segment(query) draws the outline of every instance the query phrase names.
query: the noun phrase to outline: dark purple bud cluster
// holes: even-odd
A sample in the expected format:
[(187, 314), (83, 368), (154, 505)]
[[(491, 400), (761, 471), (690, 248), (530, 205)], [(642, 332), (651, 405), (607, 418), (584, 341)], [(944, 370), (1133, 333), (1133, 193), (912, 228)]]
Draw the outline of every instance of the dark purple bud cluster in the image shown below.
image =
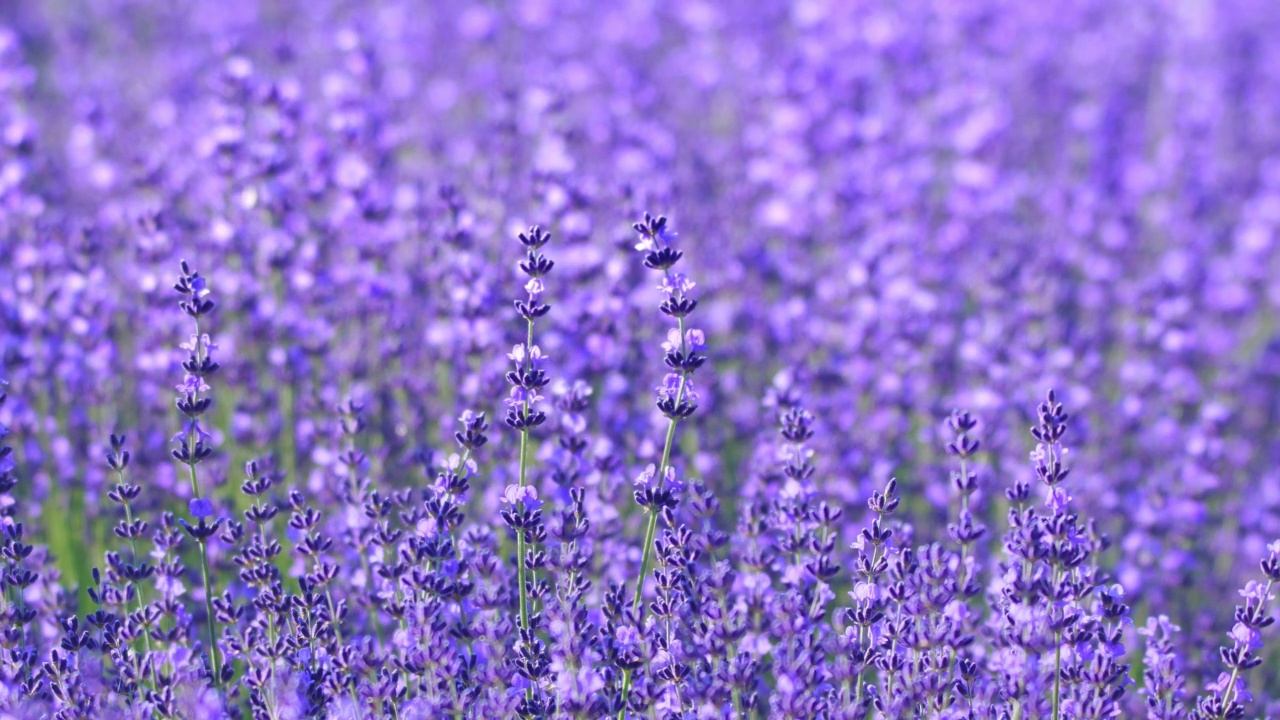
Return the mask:
[(555, 263), (539, 252), (550, 240), (550, 234), (543, 231), (540, 227), (535, 225), (530, 227), (527, 232), (518, 234), (518, 239), (527, 250), (527, 258), (519, 264), (519, 268), (529, 279), (524, 286), (528, 294), (528, 300), (515, 300), (515, 306), (519, 314), (529, 322), (546, 315), (550, 310), (550, 306), (540, 300), (545, 288), (542, 278), (550, 272)]

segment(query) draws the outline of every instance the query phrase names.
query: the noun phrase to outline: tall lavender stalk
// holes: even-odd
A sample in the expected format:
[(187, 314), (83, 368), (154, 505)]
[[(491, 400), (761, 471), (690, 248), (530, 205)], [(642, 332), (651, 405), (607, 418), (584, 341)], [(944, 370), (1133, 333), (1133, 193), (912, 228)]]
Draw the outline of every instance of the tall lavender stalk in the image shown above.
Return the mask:
[(515, 346), (509, 356), (516, 368), (505, 375), (511, 386), (506, 424), (520, 433), (518, 486), (508, 488), (504, 498), (509, 506), (503, 516), (516, 535), (517, 548), (516, 552), (520, 637), (517, 649), (517, 662), (522, 674), (530, 683), (525, 692), (525, 703), (531, 705), (536, 702), (536, 685), (545, 669), (545, 648), (534, 635), (535, 614), (531, 604), (541, 595), (536, 576), (526, 577), (546, 562), (535, 546), (547, 536), (541, 517), (536, 487), (528, 486), (530, 431), (546, 422), (546, 414), (534, 407), (544, 398), (539, 392), (550, 382), (541, 366), (544, 358), (540, 348), (534, 344), (534, 321), (548, 313), (551, 307), (540, 300), (546, 286), (542, 279), (555, 264), (539, 251), (550, 241), (550, 235), (536, 225), (517, 237), (528, 252), (519, 269), (530, 279), (524, 284), (529, 298), (515, 301), (516, 311), (526, 322), (526, 339), (524, 344)]
[[(687, 294), (695, 285), (685, 274), (671, 271), (684, 254), (670, 246), (677, 234), (667, 227), (667, 219), (663, 216), (654, 217), (646, 213), (642, 221), (632, 225), (640, 239), (635, 248), (644, 254), (644, 266), (664, 273), (659, 288), (667, 295), (659, 309), (667, 316), (676, 318), (676, 327), (669, 332), (667, 341), (664, 345), (666, 366), (671, 370), (657, 388), (657, 406), (668, 421), (661, 457), (652, 481), (643, 483), (636, 491), (637, 502), (649, 513), (639, 569), (635, 584), (633, 604), (642, 609), (643, 591), (649, 568), (659, 518), (664, 508), (674, 507), (675, 501), (671, 489), (665, 488), (678, 423), (696, 412), (697, 394), (692, 383), (692, 374), (705, 363), (706, 358), (698, 354), (705, 345), (705, 338), (701, 330), (686, 328), (687, 317), (696, 309), (698, 301)], [(624, 672), (621, 694), (622, 707), (619, 711), (619, 720), (625, 717), (627, 699), (632, 685), (633, 671), (627, 668)]]
[(215, 303), (208, 297), (211, 293), (206, 279), (191, 270), (185, 259), (181, 263), (181, 275), (174, 287), (183, 297), (178, 306), (193, 320), (194, 331), (189, 341), (181, 346), (190, 353), (182, 365), (185, 374), (182, 383), (175, 387), (179, 394), (175, 404), (186, 419), (184, 427), (172, 440), (179, 446), (171, 452), (177, 461), (187, 466), (192, 496), (188, 509), (198, 522), (194, 526), (184, 520), (179, 521), (200, 546), (201, 573), (204, 586), (210, 658), (214, 685), (220, 688), (224, 679), (217, 642), (216, 619), (213, 604), (213, 586), (208, 557), (208, 542), (217, 532), (222, 520), (207, 521), (214, 513), (212, 503), (202, 496), (196, 467), (212, 454), (211, 435), (200, 425), (200, 418), (213, 406), (213, 399), (207, 394), (211, 389), (206, 380), (221, 367), (210, 355), (217, 347), (205, 332), (200, 319), (214, 311)]

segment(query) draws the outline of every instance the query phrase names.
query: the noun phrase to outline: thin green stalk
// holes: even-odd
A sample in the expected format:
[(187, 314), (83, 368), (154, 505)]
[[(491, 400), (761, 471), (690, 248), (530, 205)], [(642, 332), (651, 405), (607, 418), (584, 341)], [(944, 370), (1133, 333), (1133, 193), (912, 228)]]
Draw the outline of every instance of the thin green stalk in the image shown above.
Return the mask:
[[(968, 580), (965, 576), (966, 574), (966, 563), (968, 552), (968, 543), (961, 543), (957, 576), (958, 587), (963, 594), (964, 587)], [(961, 518), (970, 510), (969, 499), (969, 495), (962, 490), (960, 494), (961, 513), (960, 514)], [(967, 478), (967, 463), (965, 458), (961, 457), (959, 462), (961, 479)], [(968, 606), (968, 599), (964, 598), (965, 605)]]
[[(381, 652), (384, 646), (383, 631), (376, 604), (372, 604), (370, 614), (370, 623), (374, 632), (377, 650)], [(373, 572), (368, 559), (368, 546), (360, 549), (362, 571), (364, 574), (369, 587), (372, 587), (375, 581)]]
[[(207, 541), (200, 539), (200, 557), (203, 583), (205, 592), (205, 599), (211, 659), (215, 686), (221, 690), (220, 659), (216, 642), (216, 621), (213, 609), (213, 588), (209, 569)], [(190, 481), (194, 499), (201, 499), (194, 459), (188, 463)], [(194, 454), (194, 443), (192, 437), (188, 435), (188, 451)]]
[[(634, 601), (637, 606), (641, 602), (644, 584), (647, 578), (648, 570), (658, 518), (658, 514), (651, 511), (646, 533), (646, 539), (642, 551), (642, 558), (640, 570), (637, 580)], [(669, 466), (676, 430), (679, 420), (673, 416), (669, 421), (661, 459), (656, 478), (659, 488), (664, 483), (666, 470)], [(687, 380), (687, 375), (682, 374), (675, 400), (675, 406), (678, 407), (682, 401)], [(686, 352), (684, 338), (685, 333), (684, 319), (680, 317), (678, 326), (681, 339), (681, 351)]]
[[(216, 639), (216, 620), (213, 609), (213, 587), (209, 569), (207, 541), (201, 539), (199, 543), (201, 550), (200, 554), (202, 577), (204, 586), (211, 659), (215, 685), (218, 689), (222, 688), (220, 659)], [(201, 497), (197, 476), (195, 451), (196, 447), (195, 429), (188, 431), (186, 441), (189, 458), (187, 462), (193, 498), (198, 501)], [(199, 319), (197, 316), (194, 320), (195, 330), (195, 355), (197, 364), (204, 360), (204, 348)]]
[[(830, 539), (831, 532), (828, 526), (823, 524), (821, 528), (820, 544), (825, 545)], [(810, 605), (809, 614), (810, 618), (818, 610), (819, 602), (821, 595), (815, 590), (814, 598)], [(824, 615), (823, 619), (825, 619), (825, 610)]]
[[(529, 601), (526, 585), (525, 562), (526, 546), (523, 529), (517, 531), (517, 575), (519, 598), (520, 626), (523, 631), (528, 632), (530, 628), (530, 616)], [(519, 459), (519, 488), (523, 489), (527, 483), (529, 431), (527, 425), (521, 428)], [(532, 365), (533, 331), (533, 320), (528, 318), (525, 351), (528, 362)], [(527, 391), (523, 403), (523, 413), (525, 418), (529, 416), (530, 402)], [(525, 689), (526, 700), (533, 701), (533, 689), (531, 685)], [(523, 513), (524, 505), (521, 501), (519, 510)]]
[[(658, 514), (649, 509), (649, 516), (642, 553), (641, 562), (634, 595), (634, 605), (641, 606), (644, 584), (647, 577), (658, 520)], [(677, 417), (670, 417), (660, 463), (657, 471), (656, 480), (660, 488), (665, 480), (666, 469), (670, 464), (670, 459), (678, 422)], [(625, 720), (626, 704), (632, 684), (632, 671), (624, 668), (622, 691), (622, 708), (619, 712), (618, 720)], [(688, 375), (682, 373), (675, 399), (675, 407), (679, 407), (683, 398)], [(687, 352), (685, 345), (685, 328), (684, 317), (678, 318), (678, 329), (681, 340), (681, 352)]]
[[(966, 562), (968, 555), (968, 543), (961, 543), (957, 568), (957, 587), (966, 611), (969, 605), (969, 598), (963, 597), (968, 579), (966, 575)], [(970, 510), (969, 495), (962, 490), (960, 494), (961, 518)], [(956, 660), (959, 654), (953, 646), (949, 651), (949, 674), (954, 674), (956, 667)], [(960, 478), (967, 478), (967, 463), (965, 457), (960, 457)]]
[[(1061, 666), (1062, 632), (1059, 630), (1054, 632), (1055, 644), (1054, 687), (1052, 698), (1052, 720), (1060, 720), (1061, 690)], [(1053, 582), (1052, 586), (1055, 590), (1062, 579), (1062, 570), (1056, 563), (1053, 569)]]
[(1060, 633), (1055, 633), (1055, 658), (1053, 702), (1052, 716), (1054, 720), (1060, 720), (1061, 671), (1060, 673), (1061, 659), (1061, 637)]
[[(348, 462), (348, 458), (354, 460), (358, 449), (355, 433), (347, 435), (346, 452), (343, 462), (346, 467), (353, 497), (357, 492), (359, 486), (358, 477), (358, 462)], [(361, 567), (366, 579), (366, 587), (374, 591), (375, 579), (369, 560), (368, 545), (358, 543), (357, 550), (360, 557)], [(374, 634), (378, 650), (381, 651), (384, 645), (383, 632), (376, 603), (372, 602), (372, 592), (371, 594), (370, 621)], [(358, 433), (359, 425), (358, 418), (355, 427)]]
[(220, 658), (216, 638), (216, 622), (213, 609), (211, 576), (209, 569), (207, 547), (207, 541), (200, 541), (201, 551), (201, 564), (202, 576), (205, 588), (205, 601), (208, 618), (208, 630), (213, 668), (215, 686), (221, 689), (221, 671)]

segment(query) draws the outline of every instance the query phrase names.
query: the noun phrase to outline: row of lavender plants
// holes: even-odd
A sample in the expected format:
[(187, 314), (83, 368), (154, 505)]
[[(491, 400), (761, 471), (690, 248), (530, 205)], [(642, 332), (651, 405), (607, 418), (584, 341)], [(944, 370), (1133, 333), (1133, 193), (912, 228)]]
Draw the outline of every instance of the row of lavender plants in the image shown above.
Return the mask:
[(510, 1), (22, 0), (0, 7), (0, 679), (0, 718), (983, 718), (988, 719), (1280, 717), (1280, 642), (1270, 641), (1280, 565), (1280, 149), (1280, 17), (1269, 0), (990, 0)]

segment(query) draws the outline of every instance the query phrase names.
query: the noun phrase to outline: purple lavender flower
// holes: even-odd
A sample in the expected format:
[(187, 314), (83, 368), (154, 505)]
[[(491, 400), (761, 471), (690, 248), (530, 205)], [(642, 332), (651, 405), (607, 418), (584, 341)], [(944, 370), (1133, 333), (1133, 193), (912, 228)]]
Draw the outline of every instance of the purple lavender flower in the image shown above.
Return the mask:
[(538, 498), (537, 487), (527, 486), (508, 485), (502, 496), (503, 503), (510, 509), (514, 510), (518, 509), (532, 511), (538, 511), (543, 504)]
[(1206, 684), (1205, 688), (1210, 694), (1200, 698), (1191, 716), (1197, 719), (1242, 717), (1246, 710), (1245, 704), (1254, 700), (1245, 683), (1244, 673), (1264, 662), (1255, 652), (1262, 648), (1261, 629), (1274, 624), (1275, 618), (1268, 613), (1268, 607), (1274, 599), (1272, 592), (1274, 584), (1280, 580), (1280, 541), (1274, 541), (1267, 546), (1268, 556), (1261, 561), (1261, 569), (1267, 579), (1265, 583), (1250, 581), (1239, 593), (1244, 602), (1235, 609), (1236, 622), (1228, 634), (1232, 645), (1222, 647), (1220, 651), (1221, 660), (1230, 671), (1221, 673), (1215, 681)]
[(1146, 638), (1144, 682), (1145, 687), (1143, 693), (1146, 697), (1147, 717), (1151, 720), (1173, 720), (1187, 717), (1185, 683), (1179, 658), (1173, 646), (1173, 640), (1179, 629), (1166, 616), (1149, 617), (1144, 627), (1137, 630), (1138, 634)]
[(192, 499), (189, 504), (189, 509), (192, 516), (198, 519), (211, 517), (214, 512), (212, 504), (208, 499), (202, 498), (197, 499)]
[(550, 701), (544, 697), (542, 683), (550, 663), (545, 644), (536, 634), (536, 604), (545, 592), (545, 584), (538, 580), (538, 571), (546, 565), (546, 555), (537, 548), (546, 535), (536, 488), (528, 484), (530, 432), (545, 422), (546, 414), (534, 407), (544, 399), (538, 392), (550, 382), (542, 366), (546, 358), (534, 341), (534, 319), (546, 316), (551, 307), (540, 300), (546, 286), (542, 279), (555, 265), (540, 251), (550, 240), (550, 235), (535, 225), (517, 236), (526, 251), (526, 257), (518, 266), (529, 279), (524, 286), (529, 299), (515, 301), (517, 312), (526, 322), (526, 338), (524, 344), (516, 345), (508, 355), (516, 368), (505, 376), (511, 387), (506, 424), (520, 433), (518, 484), (507, 488), (503, 499), (508, 506), (501, 515), (516, 536), (517, 593), (519, 600), (519, 637), (516, 644), (515, 666), (521, 678), (527, 681), (519, 712), (527, 716), (540, 716)]
[(208, 521), (214, 514), (212, 504), (202, 496), (196, 467), (212, 455), (211, 435), (201, 427), (200, 420), (213, 405), (212, 397), (202, 395), (210, 390), (204, 379), (213, 375), (221, 367), (212, 358), (212, 348), (204, 343), (209, 335), (202, 333), (201, 319), (211, 314), (215, 307), (207, 281), (182, 261), (180, 278), (174, 287), (184, 298), (179, 304), (184, 313), (193, 320), (194, 330), (191, 341), (182, 345), (188, 352), (188, 359), (183, 362), (184, 382), (177, 387), (179, 394), (176, 404), (179, 410), (187, 419), (185, 429), (172, 440), (179, 446), (171, 452), (174, 458), (187, 466), (192, 496), (190, 511), (198, 523), (193, 526), (181, 520), (183, 527), (200, 546), (201, 570), (205, 594), (211, 674), (214, 684), (220, 688), (230, 677), (230, 667), (222, 665), (218, 641), (213, 600), (213, 587), (208, 555), (208, 542), (217, 532), (222, 520)]
[[(664, 487), (671, 461), (671, 455), (678, 422), (691, 416), (696, 409), (697, 396), (691, 379), (694, 372), (705, 363), (705, 357), (698, 355), (690, 341), (695, 340), (702, 345), (702, 334), (686, 327), (686, 318), (697, 306), (697, 301), (686, 294), (694, 285), (683, 276), (670, 270), (684, 255), (669, 245), (677, 235), (668, 228), (665, 216), (653, 217), (646, 213), (643, 220), (632, 225), (640, 240), (634, 247), (643, 254), (645, 267), (663, 272), (662, 292), (667, 296), (659, 308), (663, 313), (677, 319), (677, 327), (664, 345), (666, 365), (675, 372), (668, 373), (656, 390), (658, 408), (668, 419), (668, 427), (659, 465), (651, 477), (657, 477), (657, 482), (637, 482), (636, 501), (649, 514), (633, 602), (635, 606), (642, 607), (643, 588), (648, 575), (649, 561), (654, 545), (659, 516), (672, 510), (677, 505), (676, 488)], [(632, 670), (624, 670), (620, 699), (619, 720), (623, 720), (632, 684)], [(658, 605), (668, 616), (676, 610), (668, 597)], [(677, 703), (682, 707), (684, 702), (677, 697)], [(669, 516), (667, 525), (674, 525)]]

